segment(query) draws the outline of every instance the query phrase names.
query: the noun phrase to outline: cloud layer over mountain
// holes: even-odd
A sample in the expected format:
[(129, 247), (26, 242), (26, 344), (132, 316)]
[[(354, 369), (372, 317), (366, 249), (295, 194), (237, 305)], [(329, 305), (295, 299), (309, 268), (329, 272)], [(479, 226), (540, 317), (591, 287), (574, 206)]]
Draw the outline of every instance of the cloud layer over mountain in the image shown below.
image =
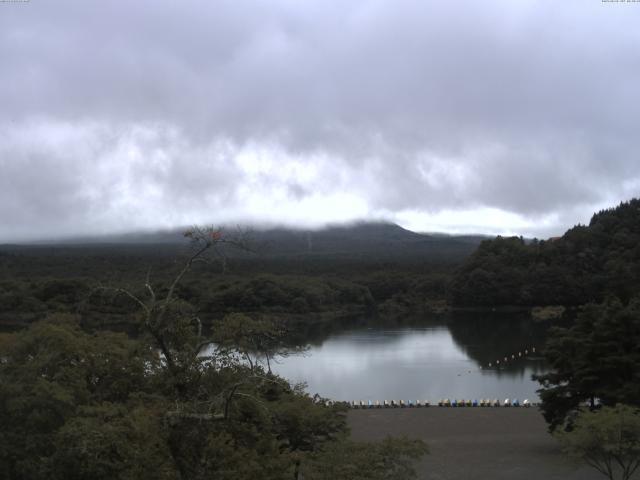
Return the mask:
[(640, 194), (640, 3), (604, 3), (599, 0), (443, 2), (417, 0), (295, 1), (63, 1), (34, 1), (0, 4), (0, 241), (171, 226), (201, 222), (242, 221), (278, 222), (310, 226), (359, 218), (387, 218), (413, 229), (554, 235), (579, 221), (587, 221), (592, 211)]

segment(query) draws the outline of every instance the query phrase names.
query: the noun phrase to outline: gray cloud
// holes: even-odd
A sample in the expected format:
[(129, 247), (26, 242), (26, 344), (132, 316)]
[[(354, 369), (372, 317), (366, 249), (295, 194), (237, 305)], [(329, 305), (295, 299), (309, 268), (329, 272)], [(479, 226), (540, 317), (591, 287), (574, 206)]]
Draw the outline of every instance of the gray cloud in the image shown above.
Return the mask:
[(638, 114), (640, 110), (640, 4), (606, 4), (599, 1), (443, 2), (410, 0), (337, 2), (237, 1), (198, 2), (118, 1), (94, 3), (75, 1), (40, 2), (0, 4), (0, 65), (3, 83), (0, 92), (0, 240), (57, 234), (95, 232), (237, 218), (319, 223), (357, 216), (421, 219), (414, 228), (460, 230), (463, 225), (440, 221), (445, 212), (503, 212), (484, 231), (516, 231), (535, 235), (556, 234), (575, 222), (587, 220), (591, 211), (640, 193)]

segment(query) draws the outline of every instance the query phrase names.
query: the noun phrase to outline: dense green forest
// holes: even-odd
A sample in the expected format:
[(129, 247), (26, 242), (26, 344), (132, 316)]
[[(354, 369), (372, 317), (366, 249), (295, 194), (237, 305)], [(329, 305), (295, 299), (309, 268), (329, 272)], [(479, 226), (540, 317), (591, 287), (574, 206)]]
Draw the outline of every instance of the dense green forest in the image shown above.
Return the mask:
[(615, 297), (608, 297), (603, 303), (587, 305), (581, 308), (574, 323), (567, 328), (555, 327), (551, 329), (544, 351), (545, 357), (552, 370), (536, 377), (542, 386), (540, 393), (543, 413), (551, 429), (571, 425), (580, 406), (587, 405), (591, 410), (601, 405), (614, 406), (620, 403), (640, 407), (640, 295), (625, 304)]
[[(296, 338), (310, 339), (346, 321), (380, 317), (387, 322), (444, 309), (449, 304), (477, 307), (586, 304), (568, 328), (552, 330), (544, 354), (554, 370), (539, 376), (544, 413), (551, 428), (571, 425), (574, 413), (585, 402), (613, 405), (619, 402), (637, 404), (639, 300), (632, 300), (640, 281), (640, 200), (634, 200), (595, 214), (589, 225), (573, 227), (562, 238), (544, 241), (500, 237), (480, 243), (479, 237), (422, 236), (387, 225), (319, 234), (280, 232), (236, 244), (238, 252), (228, 249), (223, 232), (211, 228), (188, 230), (180, 243), (156, 237), (151, 242), (91, 243), (56, 245), (4, 246), (0, 249), (0, 326), (9, 333), (0, 333), (0, 475), (9, 479), (80, 478), (209, 478), (214, 472), (217, 478), (402, 479), (414, 476), (413, 461), (427, 451), (423, 443), (401, 438), (363, 444), (349, 441), (344, 405), (309, 396), (302, 386), (293, 385), (271, 373), (269, 358), (296, 350)], [(479, 314), (473, 323), (448, 319), (453, 338), (467, 345), (469, 338), (488, 337), (498, 350), (507, 348), (510, 333), (518, 340), (535, 337), (539, 326), (525, 315), (503, 322), (487, 321)], [(469, 354), (483, 364), (494, 357), (471, 348)], [(287, 246), (269, 250), (269, 242), (280, 235)]]
[[(119, 285), (89, 287), (81, 280), (67, 280), (63, 283), (42, 283), (36, 292), (46, 318), (18, 332), (0, 335), (0, 477), (15, 480), (58, 479), (226, 479), (414, 479), (413, 461), (427, 452), (424, 443), (401, 438), (359, 444), (348, 439), (344, 404), (333, 404), (304, 392), (304, 385), (291, 385), (251, 359), (253, 355), (274, 355), (289, 349), (282, 341), (284, 334), (275, 321), (234, 313), (227, 315), (213, 334), (204, 330), (196, 308), (186, 300), (182, 283), (197, 263), (226, 241), (218, 230), (209, 229), (189, 233), (192, 248), (182, 262), (168, 269), (172, 276), (152, 283), (150, 272), (142, 280), (142, 291)], [(51, 313), (50, 307), (89, 304), (95, 292), (104, 306), (115, 303), (115, 310), (131, 311), (131, 321), (138, 323), (139, 335), (131, 337), (123, 333), (82, 328), (81, 314)]]
[(552, 305), (577, 306), (592, 302), (602, 302), (607, 295), (614, 295), (626, 302), (637, 293), (640, 286), (640, 199), (633, 199), (616, 207), (595, 213), (587, 226), (579, 225), (569, 230), (560, 238), (527, 241), (521, 237), (499, 238), (483, 241), (478, 248), (457, 271), (450, 285), (450, 298), (454, 306), (484, 306), (517, 305), (521, 306)]
[[(178, 296), (193, 306), (207, 325), (232, 312), (277, 316), (297, 325), (381, 313), (388, 315), (441, 309), (446, 303), (447, 286), (454, 268), (475, 249), (482, 237), (451, 237), (439, 235), (419, 235), (389, 224), (363, 224), (315, 232), (276, 230), (251, 232), (246, 240), (251, 251), (224, 250), (211, 262), (197, 264), (178, 286)], [(175, 275), (188, 251), (188, 242), (174, 231), (161, 234), (140, 235), (86, 240), (76, 244), (0, 246), (0, 328), (10, 329), (26, 325), (53, 313), (78, 313), (84, 326), (122, 328), (135, 323), (136, 305), (125, 297), (109, 298), (100, 287), (125, 286), (135, 292), (143, 291), (146, 276), (160, 290)], [(108, 240), (119, 243), (98, 243)]]
[[(91, 334), (80, 328), (76, 317), (58, 314), (17, 333), (0, 337), (0, 477), (13, 480), (60, 479), (203, 479), (207, 478), (234, 479), (414, 479), (413, 460), (426, 452), (422, 442), (398, 438), (368, 443), (350, 442), (342, 404), (328, 405), (323, 399), (307, 395), (301, 386), (294, 386), (257, 366), (238, 362), (232, 350), (220, 349), (205, 357), (197, 354), (198, 330), (187, 328), (176, 315), (169, 318), (160, 336), (157, 324), (138, 339), (107, 331)], [(169, 358), (157, 355), (161, 343)]]
[[(390, 224), (366, 224), (315, 231), (268, 230), (252, 232), (252, 252), (226, 252), (212, 264), (195, 265), (192, 272), (179, 286), (178, 296), (195, 307), (207, 325), (231, 312), (277, 316), (298, 327), (313, 323), (381, 314), (388, 317), (442, 311), (450, 307), (524, 307), (552, 305), (576, 306), (604, 300), (610, 293), (627, 302), (640, 287), (640, 200), (635, 199), (595, 214), (587, 226), (577, 225), (561, 237), (547, 240), (499, 237), (489, 240), (478, 237), (453, 237), (415, 234)], [(0, 246), (0, 328), (13, 329), (55, 313), (78, 313), (84, 326), (125, 328), (135, 322), (136, 307), (128, 298), (107, 299), (98, 287), (119, 285), (140, 292), (147, 274), (159, 289), (172, 277), (187, 252), (183, 236), (173, 232), (90, 239), (75, 244)]]

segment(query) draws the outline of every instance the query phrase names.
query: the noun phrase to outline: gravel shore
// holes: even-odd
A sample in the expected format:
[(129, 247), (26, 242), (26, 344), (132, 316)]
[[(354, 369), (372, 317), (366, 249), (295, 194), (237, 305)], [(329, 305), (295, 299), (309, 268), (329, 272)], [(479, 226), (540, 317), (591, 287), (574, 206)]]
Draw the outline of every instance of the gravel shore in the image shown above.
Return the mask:
[(407, 408), (350, 410), (348, 416), (353, 438), (357, 440), (374, 440), (390, 435), (423, 439), (431, 452), (421, 460), (417, 468), (420, 479), (439, 480), (511, 479), (528, 480), (595, 480), (606, 478), (588, 466), (573, 463), (563, 455), (554, 439), (548, 434), (544, 420), (537, 408), (456, 408), (431, 407), (427, 408)]

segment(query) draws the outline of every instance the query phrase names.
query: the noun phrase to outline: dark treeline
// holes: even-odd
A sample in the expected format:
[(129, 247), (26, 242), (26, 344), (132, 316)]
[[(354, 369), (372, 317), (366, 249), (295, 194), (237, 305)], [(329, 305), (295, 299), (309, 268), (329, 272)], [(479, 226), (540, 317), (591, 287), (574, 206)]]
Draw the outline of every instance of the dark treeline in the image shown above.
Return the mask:
[(526, 241), (521, 237), (499, 238), (484, 241), (457, 272), (450, 286), (450, 297), (454, 305), (477, 306), (519, 305), (523, 306), (542, 305), (556, 305), (575, 306), (593, 302), (600, 302), (609, 295), (614, 295), (626, 302), (637, 292), (640, 285), (640, 200), (634, 199), (618, 206), (594, 214), (588, 226), (579, 225), (567, 231), (562, 237), (554, 239)]
[[(447, 288), (453, 271), (480, 241), (480, 237), (455, 237), (418, 235), (395, 226), (372, 224), (311, 233), (282, 231), (256, 232), (251, 240), (255, 252), (225, 255), (208, 264), (196, 264), (178, 287), (178, 296), (196, 309), (204, 322), (210, 324), (232, 312), (256, 315), (275, 315), (300, 324), (381, 312), (391, 314), (442, 307), (446, 302)], [(86, 327), (125, 327), (134, 324), (137, 306), (127, 297), (107, 298), (99, 286), (126, 287), (134, 292), (142, 293), (147, 276), (157, 289), (162, 290), (176, 274), (187, 251), (184, 243), (175, 243), (175, 232), (161, 237), (156, 234), (150, 238), (156, 243), (140, 243), (9, 246), (0, 246), (0, 328), (13, 329), (43, 318), (52, 313), (78, 313)], [(142, 242), (142, 237), (131, 237), (131, 241)]]
[[(414, 234), (393, 225), (373, 224), (331, 229), (324, 232), (302, 232), (279, 230), (255, 233), (255, 252), (237, 255), (205, 265), (196, 265), (179, 287), (179, 297), (193, 305), (208, 324), (232, 312), (279, 316), (304, 322), (382, 313), (386, 316), (427, 311), (440, 311), (449, 305), (477, 307), (554, 305), (575, 306), (601, 301), (611, 293), (626, 303), (640, 287), (640, 200), (632, 200), (617, 207), (594, 214), (588, 226), (576, 226), (557, 239), (527, 241), (519, 236), (481, 241), (481, 237), (452, 237)], [(135, 291), (142, 291), (146, 275), (160, 289), (174, 276), (185, 253), (184, 244), (176, 244), (176, 231), (163, 235), (155, 234), (145, 244), (139, 236), (129, 238), (130, 243), (108, 244), (90, 243), (71, 245), (0, 246), (0, 327), (16, 328), (55, 312), (78, 313), (87, 325), (102, 326), (127, 325), (137, 309), (127, 298), (105, 299), (95, 288), (99, 286), (124, 286)]]

